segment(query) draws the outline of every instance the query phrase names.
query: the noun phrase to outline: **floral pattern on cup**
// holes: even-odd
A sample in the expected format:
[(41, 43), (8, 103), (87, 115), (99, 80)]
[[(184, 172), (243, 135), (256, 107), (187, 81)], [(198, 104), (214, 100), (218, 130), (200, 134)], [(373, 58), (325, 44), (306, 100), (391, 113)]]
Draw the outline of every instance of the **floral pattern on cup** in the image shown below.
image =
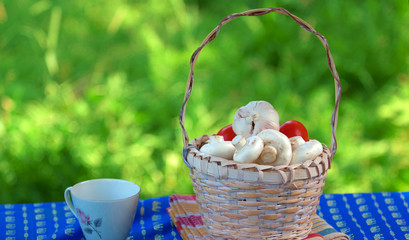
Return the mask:
[(98, 218), (94, 220), (90, 220), (90, 217), (87, 215), (81, 210), (77, 208), (76, 210), (78, 214), (78, 216), (81, 222), (81, 224), (85, 224), (85, 227), (83, 228), (84, 232), (88, 234), (92, 234), (94, 231), (97, 235), (98, 233), (99, 238), (102, 239), (101, 233), (98, 229), (102, 224), (102, 218)]

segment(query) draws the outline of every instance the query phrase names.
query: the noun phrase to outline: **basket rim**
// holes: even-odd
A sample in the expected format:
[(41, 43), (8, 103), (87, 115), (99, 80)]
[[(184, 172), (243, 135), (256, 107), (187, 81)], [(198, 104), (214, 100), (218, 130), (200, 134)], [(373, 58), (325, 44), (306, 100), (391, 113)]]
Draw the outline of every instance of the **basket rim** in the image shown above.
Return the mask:
[(277, 166), (267, 165), (263, 165), (255, 163), (242, 163), (235, 161), (214, 156), (201, 152), (198, 147), (202, 145), (202, 138), (208, 135), (204, 135), (192, 140), (189, 145), (191, 150), (187, 153), (186, 159), (191, 169), (193, 168), (202, 173), (216, 178), (249, 182), (260, 182), (272, 184), (281, 184), (292, 183), (295, 181), (312, 179), (324, 175), (330, 167), (331, 152), (329, 148), (323, 143), (323, 153), (313, 160), (310, 160), (300, 164)]

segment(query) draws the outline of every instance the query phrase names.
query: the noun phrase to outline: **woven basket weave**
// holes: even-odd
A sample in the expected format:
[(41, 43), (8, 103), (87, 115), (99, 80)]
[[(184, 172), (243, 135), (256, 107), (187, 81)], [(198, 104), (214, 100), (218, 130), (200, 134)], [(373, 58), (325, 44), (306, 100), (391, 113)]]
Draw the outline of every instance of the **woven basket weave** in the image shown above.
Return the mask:
[[(191, 57), (191, 68), (186, 88), (185, 97), (179, 117), (182, 129), (184, 142), (183, 155), (184, 162), (190, 169), (190, 174), (204, 224), (209, 234), (215, 238), (228, 239), (303, 239), (310, 233), (312, 225), (312, 218), (316, 211), (325, 181), (327, 171), (337, 148), (337, 144), (335, 136), (341, 92), (341, 87), (337, 71), (325, 37), (313, 29), (309, 24), (282, 8), (268, 8), (266, 9), (256, 9), (230, 15), (224, 18), (220, 23), (204, 40), (200, 46)], [(199, 151), (204, 142), (200, 137), (189, 142), (189, 138), (184, 126), (184, 121), (186, 106), (191, 94), (194, 80), (194, 67), (200, 51), (217, 36), (222, 26), (235, 18), (242, 16), (259, 16), (272, 12), (284, 14), (290, 17), (303, 28), (317, 36), (325, 47), (329, 68), (334, 78), (335, 86), (335, 106), (331, 120), (332, 135), (330, 148), (325, 146), (322, 154), (315, 159), (301, 164), (283, 167), (277, 167), (264, 165), (240, 163), (234, 161), (208, 155)]]

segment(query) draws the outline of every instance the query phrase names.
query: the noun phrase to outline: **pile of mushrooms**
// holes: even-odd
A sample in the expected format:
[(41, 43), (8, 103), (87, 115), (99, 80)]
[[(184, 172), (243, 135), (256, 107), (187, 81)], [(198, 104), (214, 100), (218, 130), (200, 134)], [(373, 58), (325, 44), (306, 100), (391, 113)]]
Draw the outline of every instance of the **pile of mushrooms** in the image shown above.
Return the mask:
[(309, 160), (313, 160), (323, 152), (322, 144), (318, 141), (313, 139), (305, 142), (303, 138), (299, 136), (289, 138), (284, 134), (279, 131), (279, 116), (277, 112), (271, 104), (265, 101), (253, 101), (235, 111), (234, 119), (232, 124), (233, 130), (237, 136), (231, 141), (224, 141), (223, 136), (212, 135), (208, 135), (204, 145), (200, 149), (201, 152), (226, 159), (244, 163), (253, 163), (276, 166), (285, 166), (299, 164)]

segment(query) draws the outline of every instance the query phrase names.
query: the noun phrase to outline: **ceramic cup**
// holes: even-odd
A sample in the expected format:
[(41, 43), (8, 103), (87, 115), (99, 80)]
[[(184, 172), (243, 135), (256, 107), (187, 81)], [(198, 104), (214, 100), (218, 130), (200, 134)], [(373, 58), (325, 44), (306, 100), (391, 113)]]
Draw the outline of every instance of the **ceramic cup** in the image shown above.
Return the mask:
[(134, 219), (137, 205), (139, 200), (140, 188), (137, 184), (125, 180), (115, 179), (94, 179), (79, 183), (66, 189), (64, 195), (67, 205), (79, 221), (84, 235), (87, 240), (123, 240), (127, 238)]

